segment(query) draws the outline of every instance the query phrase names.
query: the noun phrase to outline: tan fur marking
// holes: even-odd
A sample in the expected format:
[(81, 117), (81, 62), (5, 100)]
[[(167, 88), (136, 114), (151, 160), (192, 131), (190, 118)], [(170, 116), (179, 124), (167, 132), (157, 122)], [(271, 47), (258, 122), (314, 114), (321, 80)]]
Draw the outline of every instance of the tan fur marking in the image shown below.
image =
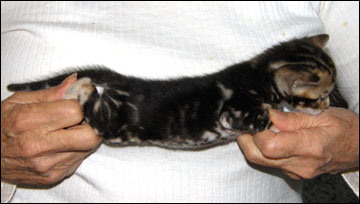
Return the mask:
[(323, 96), (326, 91), (330, 92), (333, 88), (333, 86), (334, 86), (332, 82), (331, 77), (327, 72), (325, 72), (318, 70), (313, 71), (317, 74), (320, 79), (320, 84), (317, 86), (313, 88), (307, 90), (303, 92), (300, 96), (305, 97), (311, 99), (317, 99)]
[(91, 82), (91, 79), (86, 77), (84, 77), (75, 82), (65, 93), (63, 96), (63, 99), (77, 99), (82, 106), (88, 99), (88, 98), (95, 89)]

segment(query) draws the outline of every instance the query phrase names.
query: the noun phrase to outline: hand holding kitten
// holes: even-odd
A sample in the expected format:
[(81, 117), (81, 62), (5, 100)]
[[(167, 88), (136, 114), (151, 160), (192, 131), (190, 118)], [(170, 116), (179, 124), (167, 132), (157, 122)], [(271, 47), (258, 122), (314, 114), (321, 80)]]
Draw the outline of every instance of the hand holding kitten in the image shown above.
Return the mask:
[(261, 165), (280, 168), (289, 176), (294, 179), (310, 179), (323, 173), (336, 173), (359, 169), (359, 116), (347, 109), (331, 107), (319, 115), (311, 115), (299, 112), (284, 113), (274, 110), (270, 110), (270, 118), (273, 123), (280, 131), (278, 134), (270, 130), (266, 130), (253, 135), (246, 134), (238, 137), (238, 143), (240, 147), (249, 161)]
[(76, 80), (76, 76), (72, 75), (65, 80), (59, 85), (45, 90), (26, 92), (19, 92), (4, 100), (1, 104), (1, 180), (16, 184), (53, 184), (72, 174), (79, 166), (86, 156), (92, 153), (93, 149), (98, 145), (100, 140), (88, 124), (77, 125), (83, 120), (83, 114), (80, 104), (75, 100), (61, 100), (64, 93)]

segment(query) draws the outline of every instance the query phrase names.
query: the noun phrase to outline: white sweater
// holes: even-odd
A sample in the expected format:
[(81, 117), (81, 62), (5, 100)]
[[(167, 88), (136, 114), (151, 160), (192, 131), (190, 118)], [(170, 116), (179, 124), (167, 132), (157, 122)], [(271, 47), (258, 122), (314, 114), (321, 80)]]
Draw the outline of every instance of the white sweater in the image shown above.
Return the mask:
[[(328, 46), (338, 68), (340, 87), (352, 110), (359, 111), (359, 3), (337, 2), (332, 3), (288, 2), (260, 2), (1, 2), (1, 96), (2, 100), (11, 95), (5, 88), (10, 83), (28, 81), (46, 76), (68, 67), (85, 65), (102, 64), (123, 74), (151, 78), (167, 78), (199, 75), (217, 71), (227, 66), (250, 58), (276, 43), (298, 37), (323, 33), (331, 34)], [(301, 182), (292, 180), (283, 175), (280, 170), (248, 164), (236, 143), (196, 152), (167, 150), (155, 147), (139, 147), (113, 148), (103, 145), (93, 154), (85, 160), (73, 175), (55, 187), (48, 189), (30, 189), (18, 188), (11, 201), (16, 202), (301, 202)], [(1, 202), (10, 200), (14, 187), (1, 183)], [(349, 175), (354, 190), (358, 193), (359, 172)]]

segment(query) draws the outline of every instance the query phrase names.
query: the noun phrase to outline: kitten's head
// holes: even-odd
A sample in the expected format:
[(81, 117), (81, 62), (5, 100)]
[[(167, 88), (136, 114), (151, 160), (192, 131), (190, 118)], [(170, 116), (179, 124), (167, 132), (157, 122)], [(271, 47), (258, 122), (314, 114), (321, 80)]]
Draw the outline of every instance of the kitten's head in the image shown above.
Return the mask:
[(329, 107), (330, 103), (329, 95), (335, 85), (336, 75), (335, 65), (329, 56), (324, 52), (323, 48), (330, 37), (327, 35), (318, 35), (315, 36), (298, 39), (283, 43), (269, 50), (270, 61), (268, 61), (268, 66), (273, 74), (275, 87), (276, 90), (286, 102), (290, 104), (296, 110), (313, 114), (321, 113), (323, 110)]

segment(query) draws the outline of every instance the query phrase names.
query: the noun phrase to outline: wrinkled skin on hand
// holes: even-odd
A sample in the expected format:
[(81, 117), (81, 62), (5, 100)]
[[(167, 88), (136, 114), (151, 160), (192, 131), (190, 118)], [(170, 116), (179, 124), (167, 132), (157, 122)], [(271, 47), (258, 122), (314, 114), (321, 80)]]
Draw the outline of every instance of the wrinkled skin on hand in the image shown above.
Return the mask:
[(62, 100), (61, 98), (66, 91), (76, 80), (76, 75), (72, 75), (63, 81), (60, 85), (43, 90), (38, 91), (18, 92), (1, 102), (1, 180), (7, 182), (15, 184), (47, 185), (57, 183), (73, 173), (87, 156), (93, 152), (100, 142), (100, 139), (94, 132), (88, 124), (79, 124), (83, 119), (83, 113), (80, 104), (75, 100)]
[(281, 131), (277, 133), (271, 130), (266, 130), (253, 135), (246, 134), (238, 137), (238, 144), (249, 161), (257, 164), (281, 169), (289, 176), (294, 179), (310, 179), (324, 173), (337, 173), (358, 170), (359, 166), (359, 116), (353, 112), (347, 109), (331, 107), (321, 114), (317, 115), (311, 115), (299, 112), (283, 113), (272, 109), (269, 111), (271, 120), (276, 128)]

